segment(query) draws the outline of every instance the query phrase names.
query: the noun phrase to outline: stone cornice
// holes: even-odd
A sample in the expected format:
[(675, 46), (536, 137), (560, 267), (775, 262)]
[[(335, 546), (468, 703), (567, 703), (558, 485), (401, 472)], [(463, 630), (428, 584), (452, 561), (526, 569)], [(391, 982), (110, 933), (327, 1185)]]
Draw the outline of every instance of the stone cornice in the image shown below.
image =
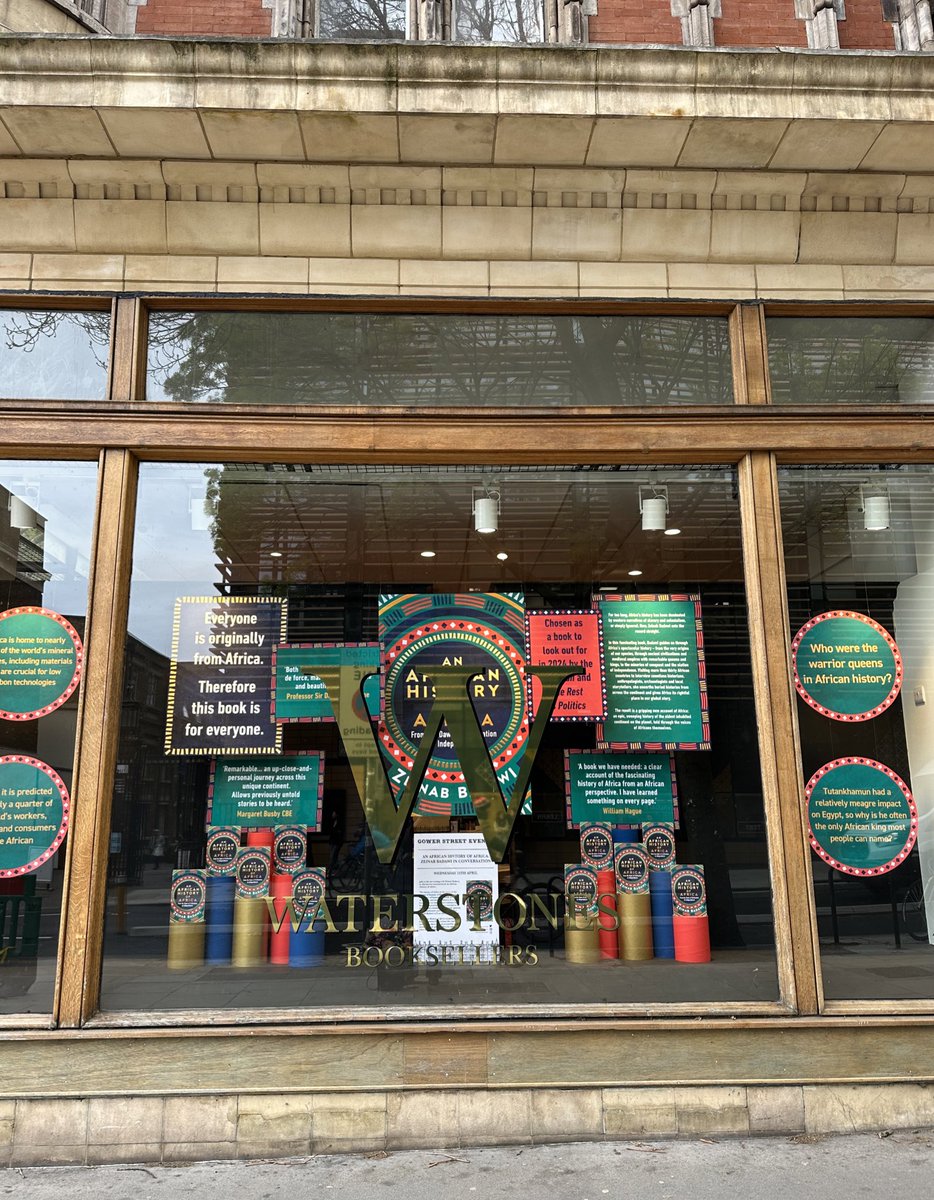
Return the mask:
[(934, 62), (926, 55), (890, 52), (751, 51), (629, 47), (501, 47), (403, 43), (334, 43), (243, 39), (239, 40), (26, 36), (0, 38), (0, 78), (7, 103), (111, 106), (240, 108), (247, 92), (252, 110), (484, 113), (693, 117), (814, 118), (917, 121), (934, 117)]
[(934, 63), (929, 56), (892, 53), (749, 52), (638, 48), (473, 47), (431, 45), (38, 37), (0, 38), (0, 156), (366, 162), (615, 168), (866, 171), (907, 174), (934, 170)]

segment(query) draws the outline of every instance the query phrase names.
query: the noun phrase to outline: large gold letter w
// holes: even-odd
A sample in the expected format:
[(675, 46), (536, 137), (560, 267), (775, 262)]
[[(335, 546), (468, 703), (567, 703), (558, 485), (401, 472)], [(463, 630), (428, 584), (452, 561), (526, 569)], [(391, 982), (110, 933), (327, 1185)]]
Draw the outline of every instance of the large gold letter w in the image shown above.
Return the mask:
[(310, 663), (302, 668), (303, 674), (318, 676), (325, 686), (380, 862), (392, 863), (406, 823), (414, 808), (442, 724), (446, 722), (492, 861), (502, 862), (527, 790), (534, 762), (561, 687), (567, 680), (585, 673), (585, 667), (539, 666), (526, 668), (542, 683), (542, 696), (509, 800), (503, 795), (468, 693), (469, 682), (483, 670), (476, 666), (435, 666), (429, 672), (436, 693), (412, 769), (397, 804), (362, 696), (366, 670), (353, 664), (320, 666)]

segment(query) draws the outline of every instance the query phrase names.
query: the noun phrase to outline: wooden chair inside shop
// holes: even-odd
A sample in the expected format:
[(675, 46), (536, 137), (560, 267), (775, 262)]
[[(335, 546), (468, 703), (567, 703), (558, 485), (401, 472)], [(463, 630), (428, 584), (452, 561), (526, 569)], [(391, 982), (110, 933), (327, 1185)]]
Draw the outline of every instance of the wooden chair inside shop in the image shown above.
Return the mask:
[(28, 991), (36, 977), (42, 898), (36, 894), (36, 877), (31, 875), (16, 879), (0, 881), (0, 997), (21, 995)]

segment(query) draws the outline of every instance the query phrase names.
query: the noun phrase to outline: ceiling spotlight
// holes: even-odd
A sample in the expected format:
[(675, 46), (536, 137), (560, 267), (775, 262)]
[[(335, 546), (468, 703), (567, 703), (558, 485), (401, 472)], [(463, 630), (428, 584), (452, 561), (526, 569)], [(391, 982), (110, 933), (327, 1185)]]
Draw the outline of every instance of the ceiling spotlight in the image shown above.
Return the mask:
[(507, 561), (509, 556), (507, 552), (503, 551), (498, 552), (496, 556), (499, 561), (503, 562)]
[(636, 577), (641, 576), (643, 572), (639, 569), (633, 569), (628, 571), (628, 575), (631, 577)]
[(9, 497), (8, 506), (11, 528), (22, 530), (37, 528), (39, 524), (39, 517), (35, 510), (27, 503), (19, 497), (12, 494)]
[(866, 485), (873, 487), (872, 491), (867, 493), (867, 488), (860, 487), (864, 525), (865, 531), (881, 531), (890, 529), (890, 500), (886, 490), (875, 485)]
[(680, 528), (675, 527), (671, 527), (664, 530), (665, 536), (673, 536), (680, 535), (681, 531)]
[(497, 488), (489, 486), (479, 489), (473, 489), (472, 493), (474, 524), (476, 532), (482, 534), (491, 534), (497, 531), (500, 512), (500, 493)]
[(429, 559), (436, 557), (436, 552), (432, 550), (424, 550), (420, 552), (420, 556), (424, 558)]
[(283, 556), (281, 551), (270, 551), (268, 555), (272, 558), (280, 558)]
[(666, 529), (669, 507), (667, 486), (648, 485), (639, 487), (639, 509), (641, 514), (643, 531), (662, 531)]

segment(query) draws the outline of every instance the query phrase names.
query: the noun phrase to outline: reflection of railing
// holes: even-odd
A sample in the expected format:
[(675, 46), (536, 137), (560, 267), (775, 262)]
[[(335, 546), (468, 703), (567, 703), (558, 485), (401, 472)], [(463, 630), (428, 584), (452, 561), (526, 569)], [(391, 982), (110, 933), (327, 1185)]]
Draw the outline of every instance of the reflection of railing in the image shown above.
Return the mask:
[(22, 995), (28, 990), (35, 978), (42, 900), (36, 893), (36, 881), (34, 876), (25, 878), (21, 894), (0, 894), (0, 996)]

